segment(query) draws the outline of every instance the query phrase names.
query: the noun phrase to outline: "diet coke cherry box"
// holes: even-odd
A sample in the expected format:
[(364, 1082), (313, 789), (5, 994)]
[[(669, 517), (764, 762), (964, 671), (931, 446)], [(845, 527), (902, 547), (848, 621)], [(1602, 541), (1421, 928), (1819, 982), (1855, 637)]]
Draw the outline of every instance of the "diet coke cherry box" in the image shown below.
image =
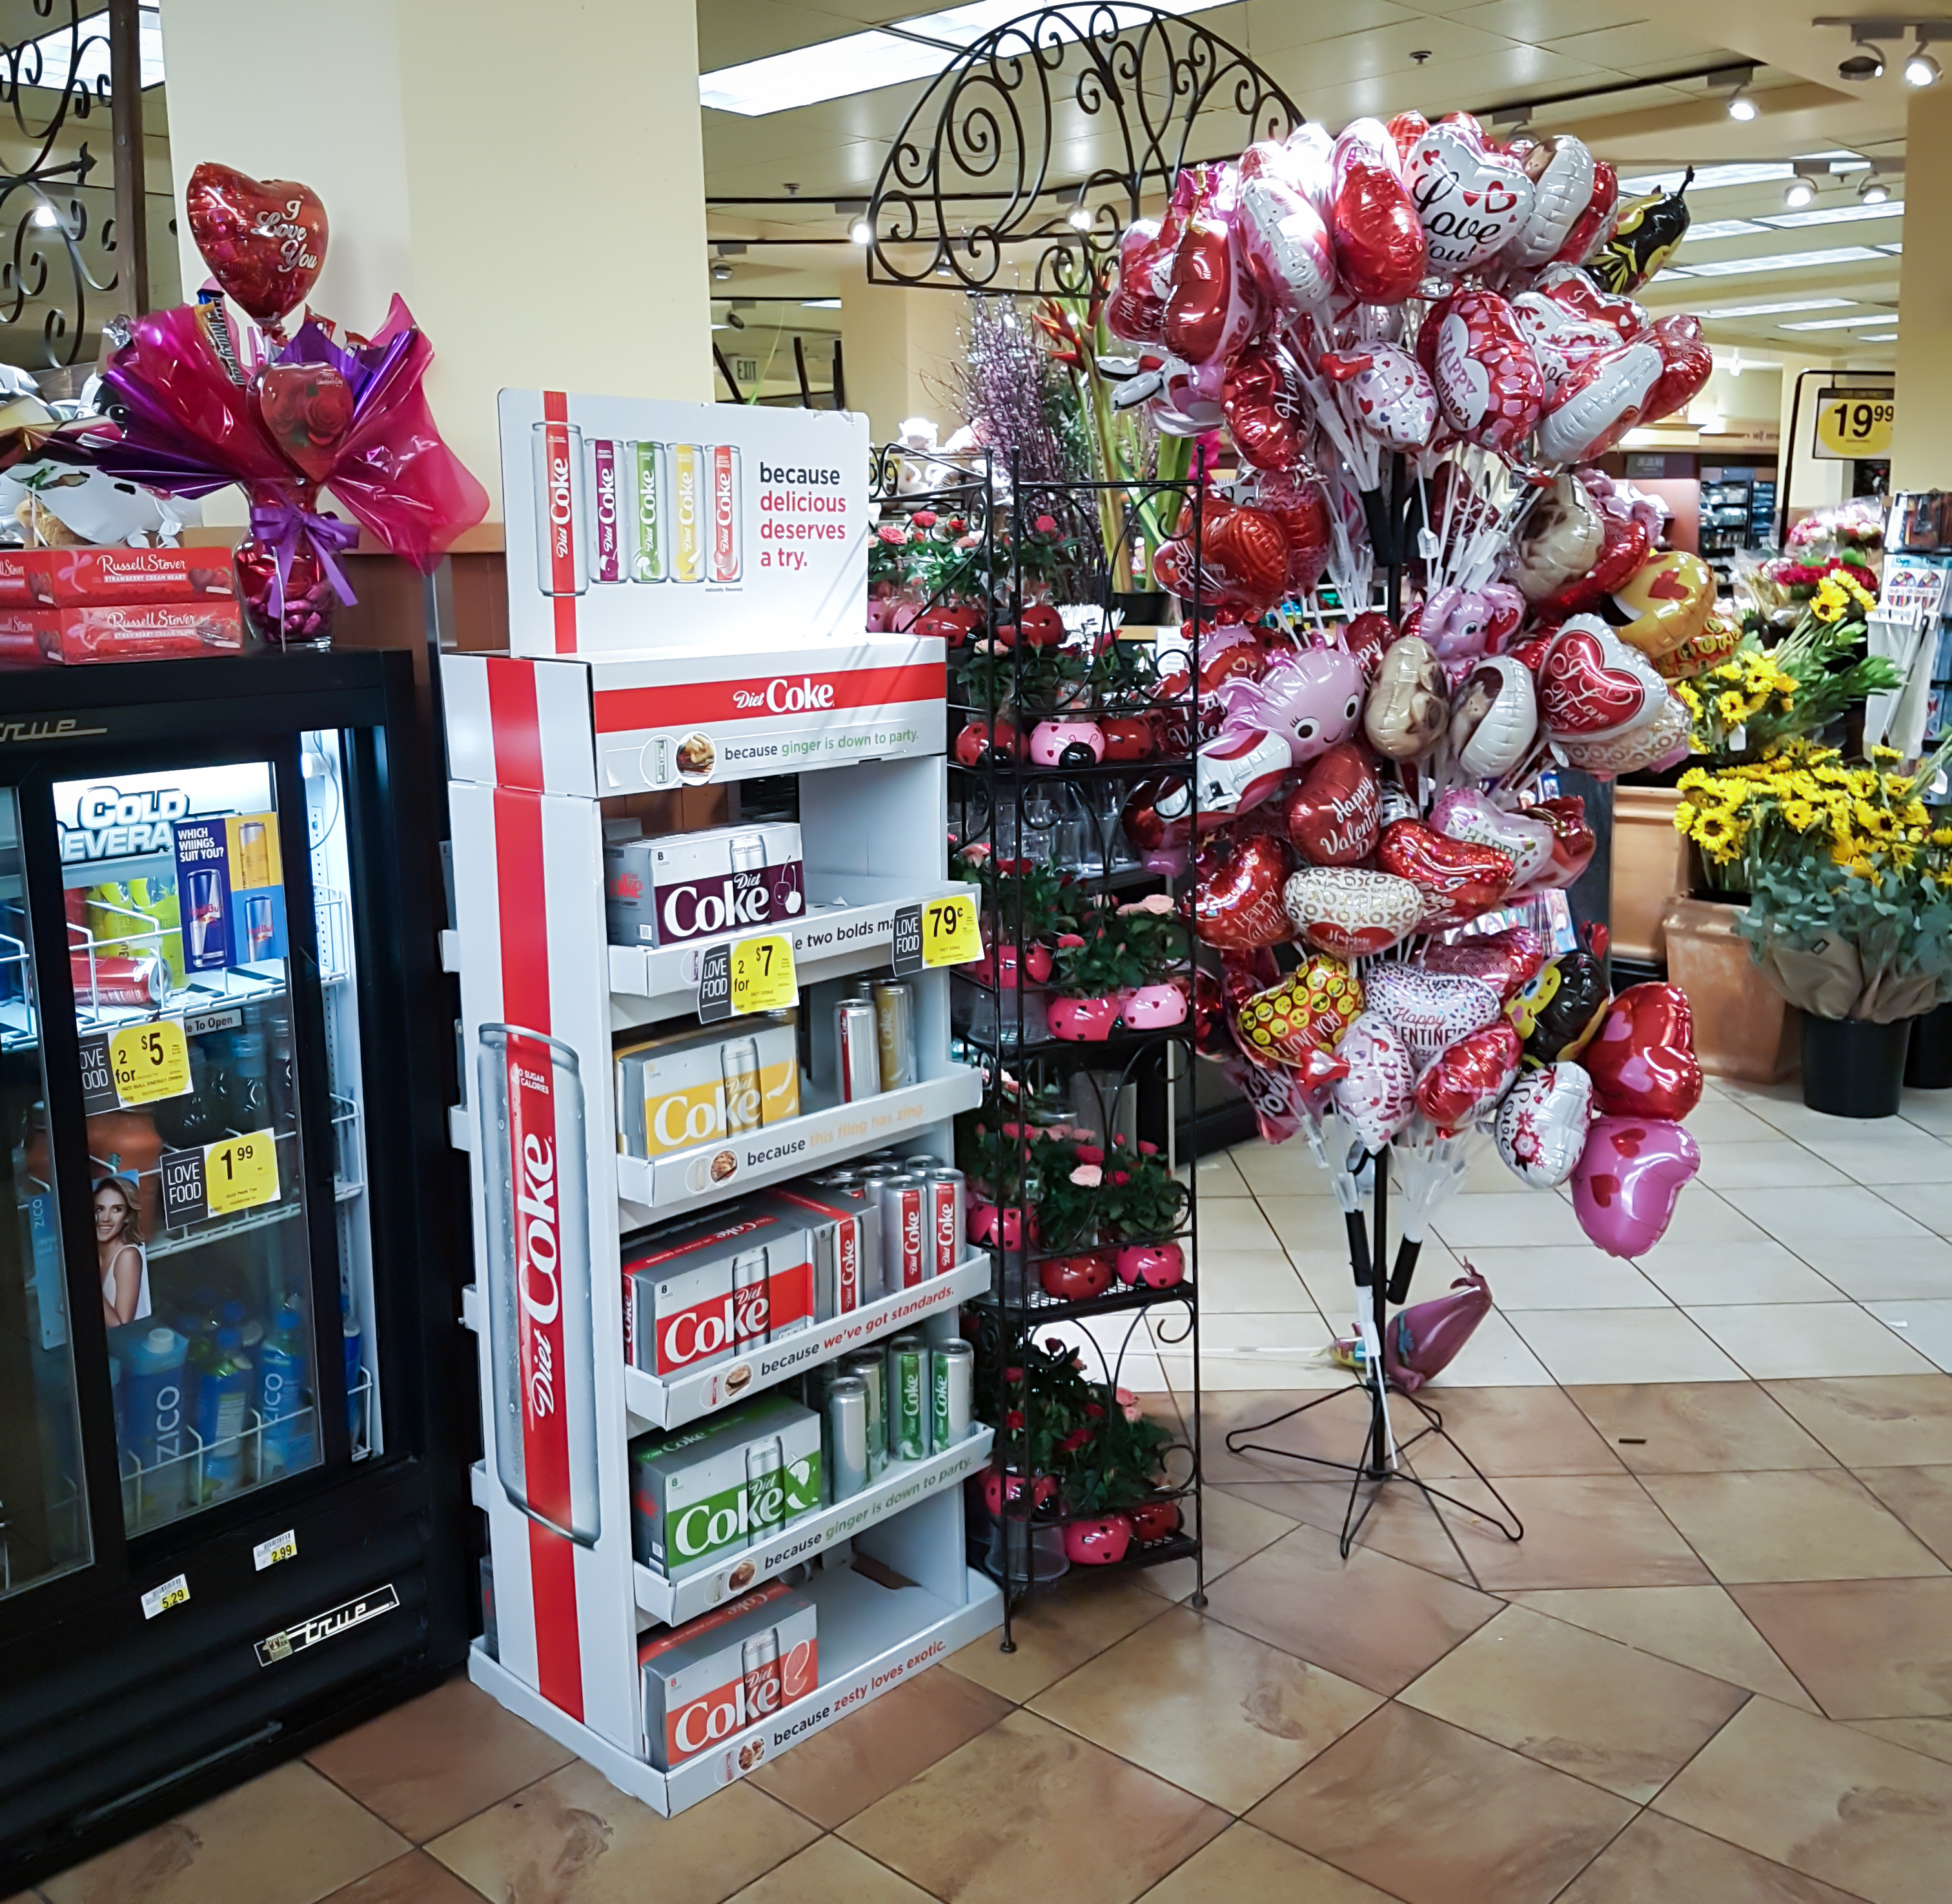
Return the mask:
[[(770, 1717), (816, 1689), (818, 1682), (817, 1610), (812, 1600), (779, 1583), (774, 1583), (677, 1627), (649, 1637), (639, 1645), (646, 1755), (655, 1766), (666, 1771)], [(755, 1758), (735, 1768), (741, 1774), (756, 1762), (759, 1742), (754, 1742)]]
[(612, 944), (669, 945), (693, 939), (789, 923), (805, 912), (804, 880), (800, 831), (797, 823), (777, 822), (708, 828), (693, 833), (605, 842), (605, 922)]

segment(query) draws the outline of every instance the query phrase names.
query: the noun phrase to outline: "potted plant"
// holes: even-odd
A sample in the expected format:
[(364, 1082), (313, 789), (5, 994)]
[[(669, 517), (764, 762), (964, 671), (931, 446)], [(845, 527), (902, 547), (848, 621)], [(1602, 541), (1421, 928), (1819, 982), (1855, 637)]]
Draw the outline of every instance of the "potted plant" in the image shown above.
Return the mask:
[(1190, 1010), (1190, 935), (1188, 925), (1168, 894), (1155, 894), (1118, 907), (1126, 945), (1146, 965), (1146, 979), (1125, 993), (1121, 1002), (1120, 1020), (1126, 1029), (1136, 1031), (1162, 1030), (1184, 1022)]
[(1040, 1235), (1053, 1250), (1072, 1251), (1089, 1245), (1114, 1247), (1113, 1267), (1123, 1281), (1161, 1289), (1177, 1283), (1184, 1276), (1184, 1257), (1178, 1245), (1172, 1241), (1184, 1215), (1189, 1195), (1149, 1142), (1129, 1146), (1121, 1135), (1102, 1148), (1081, 1134), (1072, 1134), (1066, 1168), (1055, 1155), (1040, 1174), (1034, 1200)]
[(1021, 982), (1039, 985), (1049, 982), (1053, 971), (1053, 949), (1075, 924), (1070, 910), (1074, 879), (1048, 863), (1024, 859), (1000, 860), (980, 841), (964, 847), (956, 857), (956, 876), (978, 884), (981, 896), (979, 909), (984, 950), (975, 976), (999, 988), (1012, 988)]
[(868, 542), (868, 631), (884, 632), (909, 625), (920, 611), (920, 597), (916, 590), (918, 553), (924, 535), (905, 519), (879, 524)]
[(1068, 1040), (1097, 1041), (1106, 1039), (1118, 1025), (1125, 997), (1151, 981), (1153, 965), (1146, 950), (1133, 943), (1121, 913), (1105, 907), (1081, 922), (1084, 930), (1060, 941), (1053, 983), (1057, 994), (1050, 1004), (1047, 1013), (1051, 1035)]
[(1086, 678), (1104, 744), (1104, 758), (1118, 761), (1138, 761), (1150, 758), (1159, 750), (1162, 723), (1154, 705), (1160, 686), (1155, 648), (1150, 641), (1122, 640), (1115, 630), (1108, 629), (1100, 636)]
[(1120, 1390), (1101, 1417), (1092, 1418), (1093, 1433), (1072, 1451), (1073, 1463), (1062, 1486), (1065, 1557), (1075, 1565), (1111, 1564), (1125, 1558), (1133, 1546), (1169, 1536), (1180, 1524), (1177, 1502), (1159, 1493), (1163, 1455), (1173, 1440), (1168, 1430), (1142, 1413)]

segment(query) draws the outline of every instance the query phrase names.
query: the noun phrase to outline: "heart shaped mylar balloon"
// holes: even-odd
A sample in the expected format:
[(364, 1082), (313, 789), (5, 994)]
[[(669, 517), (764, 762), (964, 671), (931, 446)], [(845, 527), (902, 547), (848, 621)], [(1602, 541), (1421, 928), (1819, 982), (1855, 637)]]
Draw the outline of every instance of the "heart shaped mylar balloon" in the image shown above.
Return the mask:
[(1346, 1075), (1335, 1082), (1332, 1090), (1336, 1111), (1366, 1151), (1379, 1151), (1406, 1123), (1414, 1107), (1412, 1068), (1400, 1038), (1387, 1021), (1375, 1012), (1360, 1013), (1344, 1037), (1335, 1054), (1348, 1067)]
[(1680, 1192), (1699, 1170), (1699, 1151), (1693, 1138), (1682, 1126), (1669, 1120), (1603, 1116), (1594, 1122), (1572, 1178), (1574, 1207), (1584, 1233), (1600, 1248), (1619, 1257), (1639, 1257), (1659, 1242), (1668, 1226)]
[(1512, 1082), (1521, 1062), (1522, 1048), (1517, 1033), (1510, 1024), (1501, 1019), (1456, 1041), (1434, 1058), (1419, 1076), (1415, 1092), (1418, 1107), (1438, 1131), (1451, 1133), (1467, 1127), (1481, 1113), (1497, 1103)]
[(1698, 1104), (1703, 1090), (1703, 1073), (1694, 1050), (1691, 1007), (1686, 994), (1670, 984), (1652, 982), (1629, 987), (1615, 998), (1582, 1056), (1600, 1110), (1607, 1115), (1681, 1120)]
[(1547, 729), (1554, 740), (1586, 741), (1624, 733), (1653, 718), (1668, 697), (1665, 687), (1647, 660), (1595, 617), (1581, 615), (1565, 623), (1547, 651), (1539, 670), (1540, 706)]
[(1448, 1045), (1500, 1018), (1503, 1003), (1495, 989), (1478, 977), (1443, 974), (1392, 960), (1378, 960), (1369, 967), (1365, 992), (1368, 1008), (1384, 1016), (1402, 1036), (1413, 1064), (1420, 1070)]
[(1228, 831), (1210, 836), (1200, 847), (1193, 902), (1196, 932), (1203, 941), (1221, 947), (1250, 949), (1284, 943), (1294, 937), (1296, 923), (1283, 903), (1283, 882), (1287, 878), (1293, 856), (1285, 844), (1261, 833), (1240, 840)]
[(1307, 860), (1320, 866), (1349, 866), (1367, 856), (1375, 847), (1380, 830), (1380, 791), (1375, 769), (1362, 747), (1348, 742), (1331, 748), (1311, 764), (1282, 806), (1290, 841)]
[(337, 459), (339, 447), (352, 419), (355, 403), (350, 388), (338, 371), (327, 364), (267, 364), (257, 371), (251, 388), (261, 422), (280, 450), (296, 469), (315, 484), (327, 481)]
[(1592, 1088), (1590, 1076), (1578, 1064), (1567, 1061), (1521, 1074), (1498, 1108), (1495, 1138), (1500, 1157), (1513, 1173), (1535, 1188), (1554, 1188), (1569, 1178), (1585, 1147), (1591, 1115)]
[(1423, 228), (1429, 271), (1447, 277), (1472, 270), (1505, 246), (1531, 211), (1534, 186), (1522, 166), (1503, 152), (1487, 147), (1478, 122), (1461, 113), (1440, 121), (1423, 133), (1404, 155), (1405, 180)]
[(1431, 972), (1466, 975), (1481, 979), (1496, 989), (1503, 1004), (1509, 1004), (1544, 966), (1545, 948), (1538, 933), (1526, 927), (1510, 927), (1497, 933), (1469, 935), (1449, 944), (1434, 944), (1423, 954), (1424, 967)]
[(1278, 984), (1256, 994), (1241, 1007), (1237, 1020), (1241, 1044), (1251, 1055), (1300, 1066), (1310, 1051), (1334, 1048), (1364, 1007), (1364, 988), (1347, 964), (1319, 954), (1284, 977)]
[(1462, 922), (1498, 903), (1512, 887), (1513, 872), (1512, 859), (1495, 848), (1449, 838), (1413, 819), (1395, 821), (1384, 828), (1377, 847), (1377, 864), (1381, 870), (1413, 883), (1425, 897), (1425, 925)]
[(1446, 730), (1449, 716), (1447, 686), (1441, 665), (1431, 646), (1417, 636), (1409, 635), (1394, 640), (1383, 655), (1362, 715), (1364, 733), (1372, 747), (1384, 755), (1400, 760), (1416, 759), (1432, 750)]
[(1450, 838), (1491, 847), (1506, 855), (1513, 863), (1512, 888), (1525, 885), (1551, 863), (1554, 835), (1544, 821), (1502, 810), (1475, 787), (1447, 789), (1434, 803), (1430, 819), (1437, 831)]
[(326, 211), (317, 194), (307, 186), (286, 180), (259, 180), (228, 167), (205, 162), (193, 169), (186, 193), (186, 210), (192, 238), (210, 271), (225, 293), (261, 326), (274, 332), (278, 321), (305, 299), (322, 268), (329, 232)]
[(1283, 895), (1287, 914), (1310, 944), (1345, 959), (1384, 951), (1417, 927), (1423, 915), (1425, 895), (1407, 879), (1353, 867), (1309, 867), (1293, 874), (1287, 881)]

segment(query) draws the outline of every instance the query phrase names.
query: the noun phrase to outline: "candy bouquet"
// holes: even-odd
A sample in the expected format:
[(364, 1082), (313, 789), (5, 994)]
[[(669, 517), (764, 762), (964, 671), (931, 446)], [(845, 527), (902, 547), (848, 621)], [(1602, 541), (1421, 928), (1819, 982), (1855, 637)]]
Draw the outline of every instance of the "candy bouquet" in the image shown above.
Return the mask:
[[(1462, 1184), (1469, 1147), (1487, 1137), (1520, 1182), (1546, 1191), (1567, 1184), (1585, 1233), (1613, 1254), (1637, 1257), (1659, 1240), (1698, 1155), (1682, 1123), (1702, 1089), (1686, 997), (1668, 985), (1638, 985), (1609, 999), (1600, 960), (1523, 922), (1528, 903), (1577, 879), (1597, 846), (1579, 798), (1558, 797), (1552, 770), (1566, 764), (1600, 778), (1676, 763), (1687, 754), (1693, 717), (1672, 686), (1727, 653), (1710, 627), (1715, 584), (1697, 556), (1657, 550), (1657, 510), (1590, 465), (1632, 427), (1682, 409), (1708, 378), (1711, 358), (1691, 316), (1651, 320), (1633, 298), (1686, 230), (1685, 188), (1620, 205), (1613, 171), (1573, 137), (1491, 142), (1472, 117), (1404, 114), (1328, 133), (1317, 126), (1181, 174), (1166, 215), (1126, 233), (1106, 319), (1133, 354), (1100, 363), (1122, 405), (1145, 405), (1160, 429), (1198, 437), (1201, 493), (1154, 562), (1159, 585), (1201, 606), (1189, 664), (1202, 717), (1194, 784), (1163, 778), (1136, 790), (1123, 817), (1133, 844), (1161, 871), (1191, 864), (1195, 928), (1218, 957), (1194, 999), (1196, 1041), (1239, 1082), (1271, 1142), (1302, 1137), (1354, 1213), (1365, 1157), (1387, 1150), (1403, 1193), (1407, 1260), (1437, 1206)], [(1368, 607), (1386, 565), (1404, 581), (1400, 620)], [(1312, 600), (1325, 578), (1351, 615), (1331, 625)], [(1448, 1301), (1459, 1316), (1489, 1302), (1475, 1283)]]
[[(41, 440), (39, 453), (173, 496), (199, 496), (236, 484), (250, 502), (250, 534), (235, 553), (235, 583), (247, 624), (260, 639), (277, 644), (322, 645), (329, 640), (334, 604), (355, 600), (339, 560), (365, 528), (384, 548), (429, 572), (458, 534), (486, 515), (489, 496), (442, 440), (421, 388), (433, 349), (396, 295), (382, 327), (368, 340), (310, 312), (289, 337), (283, 323), (311, 290), (324, 261), (328, 222), (318, 196), (299, 183), (253, 180), (229, 168), (205, 163), (192, 172), (185, 199), (190, 230), (218, 287), (195, 303), (111, 324), (99, 415), (78, 420)], [(321, 507), (326, 487), (355, 519), (350, 522)]]

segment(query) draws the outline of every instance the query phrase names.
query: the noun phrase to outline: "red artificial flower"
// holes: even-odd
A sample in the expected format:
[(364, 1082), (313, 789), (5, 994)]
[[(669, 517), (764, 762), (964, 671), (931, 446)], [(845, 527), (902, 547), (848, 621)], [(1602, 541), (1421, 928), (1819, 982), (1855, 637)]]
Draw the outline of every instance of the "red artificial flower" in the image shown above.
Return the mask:
[(911, 519), (915, 527), (924, 529), (931, 528), (936, 525), (939, 518), (931, 511), (924, 510), (915, 512)]
[(1013, 1122), (1003, 1123), (1001, 1127), (1002, 1133), (1005, 1137), (1013, 1140), (1018, 1138), (1021, 1133), (1021, 1125)]
[(1004, 1373), (1005, 1379), (1007, 1383), (1021, 1384), (1024, 1379), (1024, 1372), (1021, 1367), (1006, 1368)]
[(1112, 1181), (1115, 1185), (1124, 1185), (1130, 1181), (1129, 1173), (1120, 1171), (1113, 1174)]
[(1086, 1405), (1084, 1411), (1087, 1419), (1093, 1420), (1103, 1420), (1106, 1411), (1099, 1405), (1092, 1403)]
[(1153, 1155), (1158, 1154), (1158, 1147), (1156, 1144), (1141, 1139), (1137, 1145), (1138, 1150), (1142, 1155)]
[(1021, 1432), (1025, 1426), (1025, 1416), (1021, 1410), (1010, 1410), (1005, 1415), (1005, 1426), (1007, 1431)]
[(1091, 1145), (1080, 1145), (1076, 1150), (1077, 1160), (1082, 1163), (1093, 1165), (1102, 1165), (1105, 1160), (1105, 1152), (1101, 1149)]
[(1058, 1444), (1059, 1451), (1066, 1453), (1073, 1452), (1085, 1445), (1091, 1438), (1091, 1431), (1081, 1426), (1065, 1437)]
[(1050, 536), (1056, 534), (1058, 525), (1054, 518), (1048, 515), (1043, 515), (1036, 518), (1033, 525), (1034, 531), (1041, 535)]

